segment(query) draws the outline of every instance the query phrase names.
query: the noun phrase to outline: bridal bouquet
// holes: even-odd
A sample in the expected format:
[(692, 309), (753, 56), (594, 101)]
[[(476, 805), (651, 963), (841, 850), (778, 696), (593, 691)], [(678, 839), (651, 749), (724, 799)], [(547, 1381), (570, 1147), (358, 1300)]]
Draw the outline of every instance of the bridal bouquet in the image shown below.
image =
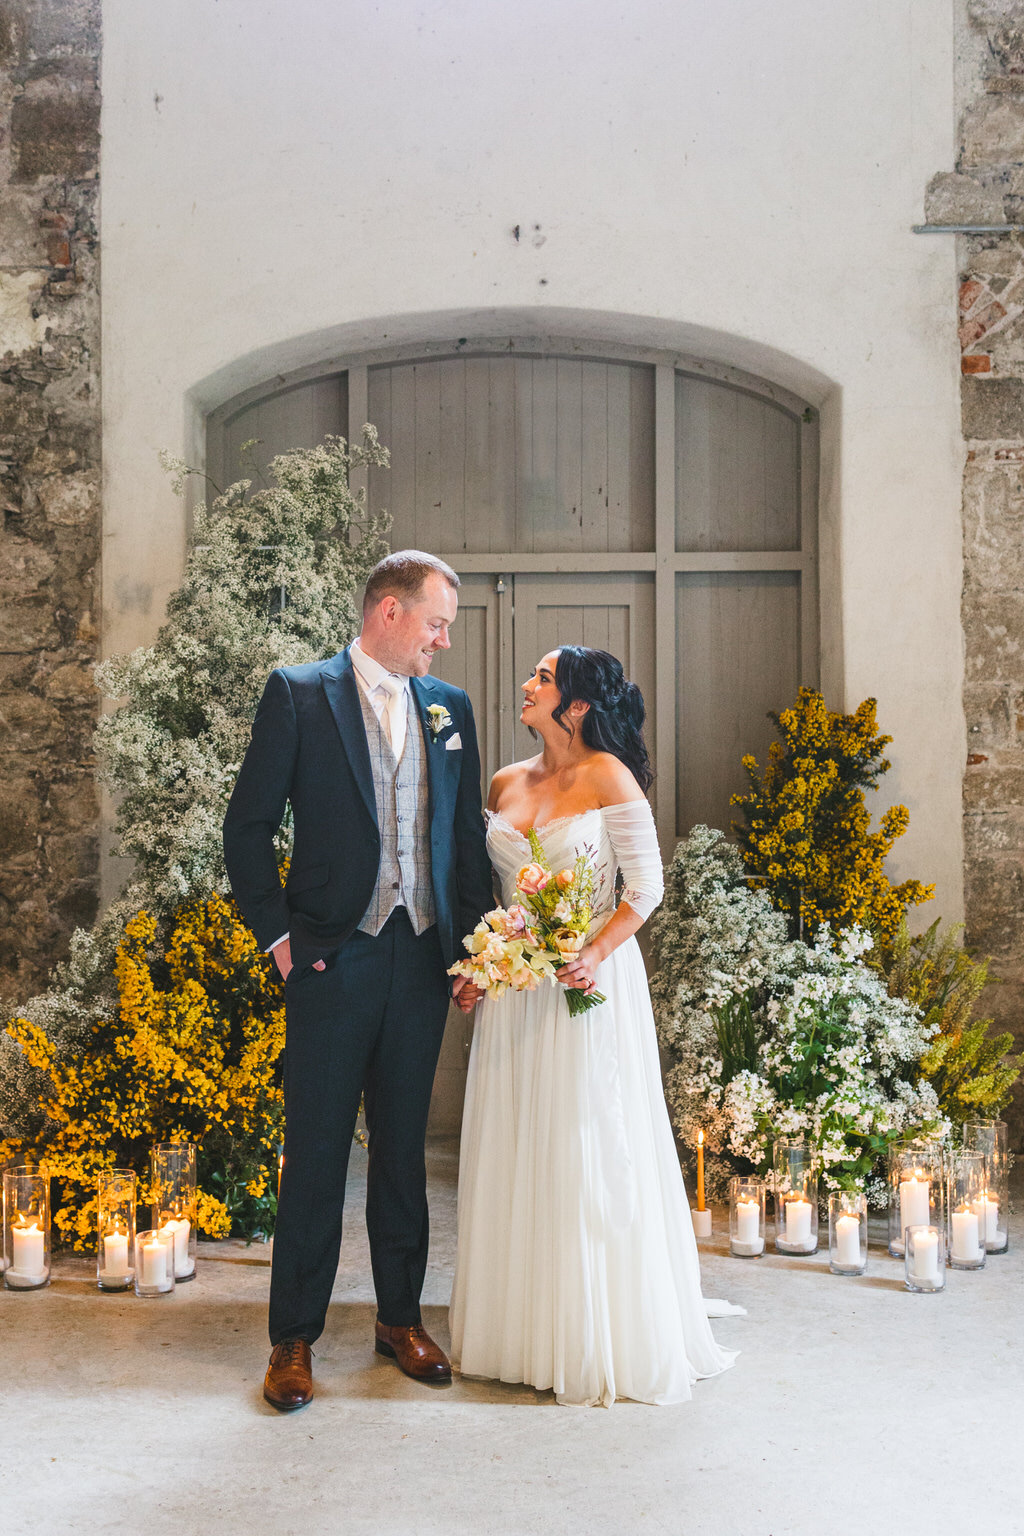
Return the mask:
[[(516, 883), (520, 901), (489, 912), (463, 941), (470, 957), (451, 966), (448, 974), (465, 976), (495, 999), (507, 991), (533, 990), (545, 979), (555, 982), (555, 972), (584, 947), (592, 916), (595, 891), (594, 870), (585, 853), (578, 856), (574, 865), (553, 873), (534, 828), (528, 833), (534, 860), (519, 871)], [(605, 1001), (603, 994), (567, 987), (566, 998), (570, 1015), (574, 1017)]]

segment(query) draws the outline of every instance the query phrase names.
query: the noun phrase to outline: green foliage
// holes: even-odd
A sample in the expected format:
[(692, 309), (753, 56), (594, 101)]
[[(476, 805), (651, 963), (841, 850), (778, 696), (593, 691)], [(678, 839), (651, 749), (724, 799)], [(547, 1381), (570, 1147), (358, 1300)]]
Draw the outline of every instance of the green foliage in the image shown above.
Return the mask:
[(758, 1052), (759, 1032), (754, 1013), (761, 1004), (752, 993), (731, 994), (728, 999), (712, 1010), (715, 1032), (722, 1063), (721, 1080), (723, 1088), (742, 1072), (756, 1072), (759, 1064)]
[(782, 738), (771, 745), (763, 772), (752, 755), (742, 759), (750, 789), (731, 801), (742, 810), (746, 825), (732, 824), (754, 887), (766, 889), (776, 909), (787, 915), (792, 937), (811, 933), (826, 923), (835, 934), (853, 926), (869, 927), (887, 939), (895, 932), (908, 907), (930, 899), (935, 889), (912, 880), (895, 887), (884, 874), (884, 861), (895, 840), (905, 832), (909, 818), (905, 806), (892, 806), (882, 816), (878, 832), (872, 832), (864, 795), (891, 766), (881, 753), (891, 738), (878, 732), (874, 699), (866, 699), (851, 716), (829, 711), (820, 692), (801, 687), (794, 707), (770, 716)]
[(976, 1003), (989, 981), (989, 960), (975, 960), (961, 943), (962, 925), (952, 925), (942, 932), (938, 919), (924, 933), (912, 937), (903, 921), (889, 945), (877, 945), (876, 965), (885, 976), (891, 996), (904, 998), (920, 1010), (935, 1036), (921, 1063), (922, 1074), (934, 1086), (944, 1115), (957, 1124), (978, 1116), (997, 1116), (1007, 1103), (1024, 1064), (1024, 1058), (1011, 1056), (1015, 1040), (1009, 1032), (989, 1036), (994, 1020), (973, 1018)]

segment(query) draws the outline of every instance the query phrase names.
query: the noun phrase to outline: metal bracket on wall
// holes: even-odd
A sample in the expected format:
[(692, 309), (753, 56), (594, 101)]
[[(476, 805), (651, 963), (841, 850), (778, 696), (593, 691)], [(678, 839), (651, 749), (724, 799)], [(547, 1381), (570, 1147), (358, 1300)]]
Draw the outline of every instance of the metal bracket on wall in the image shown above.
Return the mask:
[(1011, 223), (1007, 224), (924, 224), (912, 226), (912, 232), (916, 234), (987, 234), (991, 235), (1024, 232), (1024, 224)]

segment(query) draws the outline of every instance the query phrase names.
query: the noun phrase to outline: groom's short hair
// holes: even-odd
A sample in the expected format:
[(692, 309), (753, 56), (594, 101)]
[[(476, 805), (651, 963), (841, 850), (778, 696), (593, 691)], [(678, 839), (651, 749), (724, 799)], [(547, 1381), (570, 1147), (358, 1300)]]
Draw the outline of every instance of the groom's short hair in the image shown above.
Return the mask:
[(460, 579), (453, 569), (439, 558), (423, 551), (408, 549), (390, 553), (374, 567), (367, 580), (363, 602), (364, 615), (378, 604), (385, 596), (393, 595), (405, 604), (417, 598), (427, 577), (432, 573), (440, 574), (454, 590), (460, 586)]

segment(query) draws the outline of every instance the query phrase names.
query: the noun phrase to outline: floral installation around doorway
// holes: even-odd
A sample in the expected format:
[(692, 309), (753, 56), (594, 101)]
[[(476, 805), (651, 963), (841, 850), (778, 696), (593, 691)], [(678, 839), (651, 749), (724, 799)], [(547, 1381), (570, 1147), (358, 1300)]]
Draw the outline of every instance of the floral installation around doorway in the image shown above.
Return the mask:
[(665, 1090), (686, 1163), (692, 1164), (699, 1131), (703, 1131), (709, 1196), (722, 1199), (731, 1174), (761, 1171), (772, 1184), (772, 1147), (777, 1136), (801, 1136), (815, 1149), (823, 1191), (863, 1189), (875, 1207), (885, 1201), (884, 1157), (891, 1142), (914, 1134), (945, 1135), (975, 1114), (997, 1115), (1008, 1100), (1022, 1063), (1009, 1055), (1013, 1037), (988, 1033), (992, 1021), (972, 1015), (987, 978), (987, 964), (968, 955), (957, 929), (908, 934), (906, 910), (930, 897), (934, 888), (913, 880), (894, 886), (884, 872), (885, 855), (909, 822), (905, 806), (891, 807), (874, 834), (864, 794), (888, 768), (871, 698), (850, 715), (832, 713), (819, 693), (802, 687), (794, 707), (771, 717), (780, 732), (762, 773), (753, 757), (743, 759), (750, 791), (733, 798), (744, 818), (734, 847), (719, 830), (697, 826), (679, 847), (666, 875), (666, 897), (653, 926), (658, 969), (651, 983), (662, 1044), (669, 1061)]
[[(93, 928), (73, 934), (69, 958), (55, 967), (48, 991), (26, 1002), (0, 1031), (0, 1162), (44, 1159), (54, 1179), (55, 1227), (62, 1240), (82, 1249), (95, 1241), (95, 1177), (103, 1167), (133, 1167), (145, 1199), (151, 1143), (182, 1136), (198, 1144), (199, 1227), (206, 1236), (268, 1236), (273, 1230), (282, 1117), (279, 1075), (283, 1033), (283, 992), (271, 958), (258, 952), (227, 892), (221, 844), (221, 824), (265, 680), (272, 669), (334, 655), (358, 630), (357, 592), (374, 564), (386, 553), (387, 517), (367, 515), (363, 493), (350, 489), (352, 468), (389, 463), (372, 426), (355, 447), (336, 437), (274, 458), (266, 481), (241, 480), (196, 508), (184, 575), (153, 645), (101, 664), (97, 680), (119, 707), (103, 719), (94, 737), (102, 778), (118, 799), (118, 853), (133, 861), (124, 891)], [(285, 823), (277, 842), (283, 872), (290, 849), (290, 829)], [(168, 461), (179, 490), (190, 472), (184, 464)]]

